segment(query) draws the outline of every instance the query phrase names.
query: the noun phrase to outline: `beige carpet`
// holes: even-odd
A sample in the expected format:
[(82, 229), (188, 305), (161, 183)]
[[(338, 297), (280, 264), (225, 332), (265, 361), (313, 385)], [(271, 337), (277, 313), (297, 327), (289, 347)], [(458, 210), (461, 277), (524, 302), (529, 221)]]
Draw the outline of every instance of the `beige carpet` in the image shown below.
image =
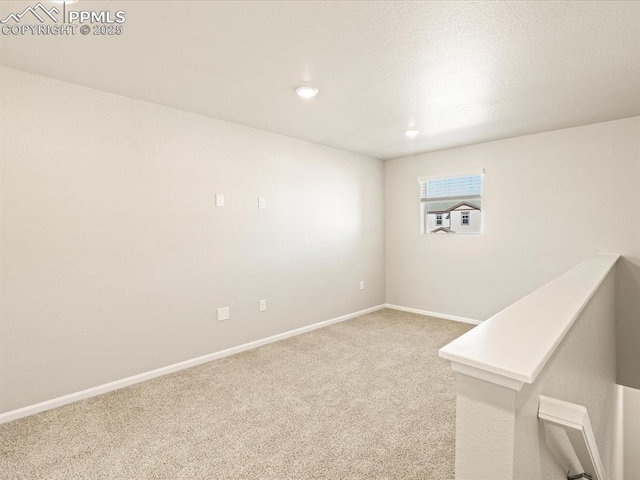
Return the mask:
[(276, 479), (453, 479), (455, 404), (455, 378), (447, 362), (437, 358), (437, 349), (468, 330), (472, 326), (387, 309), (283, 341), (0, 426), (0, 479)]

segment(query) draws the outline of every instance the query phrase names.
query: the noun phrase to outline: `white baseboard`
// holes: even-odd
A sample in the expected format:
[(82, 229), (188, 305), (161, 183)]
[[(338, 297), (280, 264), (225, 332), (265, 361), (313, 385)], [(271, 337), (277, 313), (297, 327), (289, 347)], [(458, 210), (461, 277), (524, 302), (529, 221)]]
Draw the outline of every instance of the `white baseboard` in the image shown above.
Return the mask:
[(235, 354), (249, 350), (271, 343), (321, 328), (385, 308), (384, 304), (310, 325), (258, 340), (224, 350), (185, 361), (94, 387), (14, 410), (0, 414), (0, 424), (5, 423), (92, 397), (158, 377)]
[(422, 310), (406, 307), (399, 306), (390, 304), (386, 304), (385, 308), (402, 311), (433, 317), (454, 321), (471, 324), (478, 325), (482, 323), (482, 321), (463, 317), (440, 313)]

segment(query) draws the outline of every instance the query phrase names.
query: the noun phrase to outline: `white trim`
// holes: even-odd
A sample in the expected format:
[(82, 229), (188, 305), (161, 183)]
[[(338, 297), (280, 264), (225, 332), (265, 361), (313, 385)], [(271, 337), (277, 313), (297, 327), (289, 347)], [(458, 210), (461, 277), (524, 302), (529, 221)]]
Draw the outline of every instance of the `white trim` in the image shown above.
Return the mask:
[(492, 373), (485, 370), (478, 369), (474, 367), (452, 361), (451, 368), (458, 373), (479, 379), (503, 387), (519, 392), (524, 385), (524, 382), (512, 379), (499, 374)]
[[(539, 401), (538, 419), (546, 423), (564, 428), (585, 472), (593, 476), (594, 480), (606, 480), (606, 474), (600, 457), (587, 410), (584, 406), (541, 395)], [(583, 472), (573, 472), (578, 474)]]
[(384, 309), (386, 305), (382, 304), (359, 311), (268, 337), (210, 354), (188, 360), (101, 385), (14, 410), (0, 414), (0, 424), (5, 423), (92, 397), (175, 372), (198, 365), (222, 358), (305, 333), (369, 313)]
[(406, 307), (389, 304), (384, 305), (386, 308), (401, 311), (422, 315), (465, 323), (476, 325), (483, 323), (483, 321), (463, 317), (440, 313)]

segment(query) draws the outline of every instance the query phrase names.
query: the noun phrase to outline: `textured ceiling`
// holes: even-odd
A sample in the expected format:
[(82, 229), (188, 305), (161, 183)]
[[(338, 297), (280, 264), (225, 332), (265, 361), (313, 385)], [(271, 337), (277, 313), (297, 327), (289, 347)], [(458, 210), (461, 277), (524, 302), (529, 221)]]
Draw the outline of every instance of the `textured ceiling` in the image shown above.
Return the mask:
[[(125, 10), (128, 16), (123, 36), (0, 36), (0, 61), (2, 65), (380, 158), (388, 158), (636, 115), (640, 115), (640, 2), (541, 2), (311, 2), (109, 1), (80, 1), (69, 9)], [(301, 83), (319, 87), (320, 95), (305, 102), (292, 93)], [(1, 18), (38, 2), (1, 1)], [(412, 125), (422, 130), (417, 139), (407, 139), (402, 132)]]

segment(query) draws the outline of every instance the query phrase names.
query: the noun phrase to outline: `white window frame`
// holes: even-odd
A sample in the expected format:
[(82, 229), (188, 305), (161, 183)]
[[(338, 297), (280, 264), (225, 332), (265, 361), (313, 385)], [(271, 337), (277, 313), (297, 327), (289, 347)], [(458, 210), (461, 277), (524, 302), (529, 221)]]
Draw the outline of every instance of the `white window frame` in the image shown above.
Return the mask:
[[(470, 226), (470, 211), (461, 211), (461, 226)], [(466, 217), (466, 221), (465, 223), (465, 219)]]
[[(423, 190), (426, 189), (426, 185), (428, 181), (449, 178), (465, 177), (478, 175), (481, 176), (482, 186), (480, 197), (482, 199), (484, 195), (484, 180), (485, 170), (481, 168), (475, 170), (459, 172), (454, 172), (443, 174), (437, 174), (421, 176), (417, 178), (419, 187), (420, 209), (420, 235), (428, 235), (431, 233), (427, 231), (428, 219), (427, 220), (426, 197), (422, 197)], [(465, 235), (478, 235), (484, 233), (484, 222), (482, 221), (483, 213), (481, 207), (480, 212), (480, 220), (479, 231), (475, 232), (462, 231), (456, 232)], [(435, 228), (444, 227), (444, 214), (442, 214), (442, 223), (438, 225), (436, 216)], [(461, 224), (461, 226), (467, 227), (471, 225), (471, 214), (468, 210), (469, 220), (468, 224)], [(448, 214), (452, 215), (453, 211)]]

